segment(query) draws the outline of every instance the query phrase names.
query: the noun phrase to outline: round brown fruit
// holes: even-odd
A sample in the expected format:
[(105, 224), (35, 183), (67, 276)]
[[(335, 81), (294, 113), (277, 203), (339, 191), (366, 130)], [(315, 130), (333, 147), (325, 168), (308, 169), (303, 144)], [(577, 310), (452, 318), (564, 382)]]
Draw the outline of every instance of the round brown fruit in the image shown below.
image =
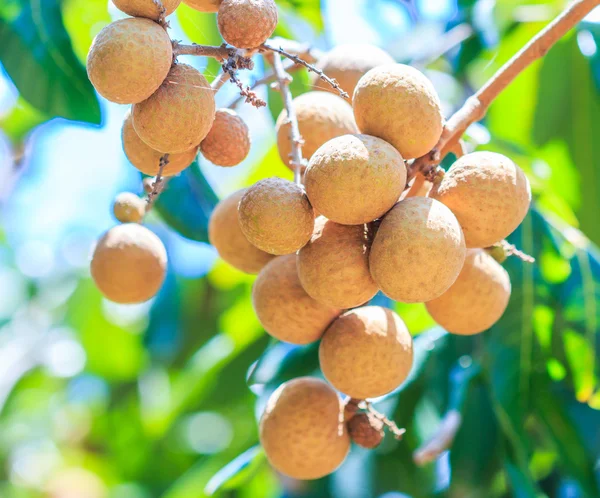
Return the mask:
[(422, 197), (412, 197), (404, 200), (395, 205), (384, 218), (375, 236), (370, 255), (370, 269), (374, 280), (385, 294), (394, 300), (408, 303), (427, 302), (440, 296), (454, 283), (464, 263), (466, 251), (464, 237), (457, 219), (448, 208), (436, 200)]
[[(395, 63), (394, 58), (382, 49), (374, 45), (368, 44), (345, 44), (334, 47), (319, 60), (317, 66), (328, 76), (336, 80), (342, 89), (352, 98), (356, 85), (362, 76), (375, 67), (382, 65)], [(313, 80), (313, 89), (331, 92), (337, 91), (314, 75)]]
[[(131, 164), (140, 171), (145, 174), (154, 176), (158, 174), (161, 158), (164, 154), (153, 149), (140, 139), (133, 126), (133, 121), (130, 112), (127, 112), (124, 122), (121, 135), (123, 148), (126, 155)], [(197, 149), (193, 148), (188, 151), (174, 154), (169, 154), (167, 165), (163, 168), (162, 176), (171, 176), (179, 173), (189, 166), (195, 160), (197, 153)]]
[(411, 370), (413, 359), (413, 349), (412, 338), (401, 318), (392, 310), (377, 306), (367, 306), (348, 311), (335, 320), (323, 335), (319, 350), (319, 357), (321, 369), (325, 377), (336, 389), (353, 398), (360, 399), (375, 398), (386, 394), (397, 388), (406, 378)]
[(461, 224), (465, 237), (467, 247), (472, 248), (488, 247), (502, 240), (515, 230), (527, 214), (531, 201), (531, 192), (529, 182), (523, 171), (506, 156), (497, 153), (481, 151), (465, 155), (456, 161), (447, 172), (440, 184), (434, 187), (430, 195), (450, 208)]
[(378, 447), (384, 439), (385, 434), (383, 428), (383, 422), (375, 417), (371, 414), (362, 412), (363, 413), (356, 413), (347, 423), (347, 430), (352, 441), (363, 448), (372, 449)]
[(241, 117), (233, 110), (225, 109), (220, 109), (216, 111), (214, 122), (209, 133), (200, 145), (200, 149), (204, 157), (217, 166), (229, 167), (238, 165), (246, 158), (250, 150), (251, 142), (248, 127)]
[(238, 204), (247, 189), (241, 189), (219, 202), (212, 212), (209, 222), (209, 241), (215, 247), (221, 258), (234, 267), (246, 273), (257, 274), (274, 256), (262, 251), (251, 244), (243, 234), (238, 221)]
[[(310, 159), (317, 149), (329, 140), (347, 134), (358, 133), (351, 106), (340, 97), (330, 93), (313, 91), (301, 95), (293, 100), (293, 105), (299, 126), (299, 130), (303, 140), (302, 151), (305, 158)], [(287, 113), (284, 109), (280, 114), (276, 122), (277, 144), (281, 159), (290, 169), (291, 151), (291, 144), (289, 134), (291, 125), (287, 118)]]
[(247, 190), (240, 202), (238, 211), (240, 224), (243, 233), (251, 243), (260, 249), (271, 254), (280, 255), (295, 253), (309, 241), (313, 231), (314, 223), (314, 213), (311, 205), (302, 188), (294, 183), (280, 178), (268, 178), (258, 182)]
[(469, 249), (463, 268), (454, 284), (443, 294), (438, 298), (428, 302), (426, 306), (429, 313), (436, 322), (449, 332), (462, 335), (472, 335), (485, 331), (500, 319), (507, 307), (511, 292), (510, 278), (506, 270), (485, 251), (481, 249)]
[(224, 40), (229, 44), (237, 48), (248, 49), (259, 47), (271, 36), (277, 25), (278, 19), (277, 6), (273, 0), (222, 0), (218, 13), (218, 28)]
[(213, 13), (217, 12), (221, 3), (221, 0), (183, 0), (183, 3), (187, 5), (192, 8), (201, 12), (208, 12)]
[(126, 304), (143, 302), (153, 297), (159, 290), (165, 278), (167, 259), (165, 247), (157, 236), (145, 227), (135, 223), (130, 223), (116, 226), (107, 231), (98, 242), (91, 261), (91, 274), (99, 289), (106, 298), (117, 303)]
[(99, 93), (109, 101), (124, 104), (138, 103), (150, 97), (164, 81), (171, 67), (173, 54), (171, 41), (165, 30), (158, 24), (148, 19), (138, 18), (127, 18), (112, 23), (101, 30), (92, 43), (87, 60), (87, 70), (90, 81)]
[[(156, 21), (160, 18), (161, 10), (155, 0), (113, 0), (114, 5), (120, 10), (130, 16), (148, 18)], [(163, 15), (167, 16), (174, 12), (181, 2), (181, 0), (162, 0), (162, 5), (165, 10)]]
[(283, 384), (270, 396), (261, 419), (259, 431), (261, 444), (271, 465), (280, 472), (292, 478), (305, 480), (321, 478), (335, 471), (345, 459), (350, 447), (350, 440), (343, 424), (340, 424), (339, 415), (342, 409), (340, 400), (336, 392), (322, 380), (309, 377), (299, 377)]
[(321, 216), (315, 220), (315, 228), (310, 241), (298, 252), (298, 275), (303, 287), (311, 297), (322, 303), (342, 309), (360, 306), (369, 300), (377, 293), (378, 289), (369, 272), (369, 255), (372, 233), (369, 225), (358, 225), (350, 226), (337, 224)]
[(152, 148), (162, 153), (182, 153), (198, 146), (210, 131), (215, 117), (215, 106), (214, 93), (205, 77), (197, 69), (185, 64), (178, 64), (173, 66), (164, 82), (152, 96), (143, 102), (134, 105), (132, 111), (134, 128), (141, 139)]
[(406, 185), (407, 172), (402, 156), (393, 146), (381, 139), (367, 135), (345, 135), (331, 140), (318, 149), (312, 158), (306, 171), (304, 181), (310, 201), (317, 211), (329, 219), (341, 224), (356, 225), (370, 222), (384, 215), (398, 200)]
[(443, 123), (439, 97), (430, 81), (418, 70), (402, 64), (389, 64), (376, 67), (363, 76), (357, 85), (354, 93), (353, 104), (356, 122), (361, 132), (379, 137), (391, 143), (402, 155), (404, 159), (416, 158), (428, 153), (437, 143), (441, 135)]
[(113, 206), (113, 212), (116, 219), (123, 223), (140, 223), (145, 215), (146, 203), (145, 201), (133, 193), (127, 192), (121, 192), (115, 199)]
[(340, 314), (341, 310), (321, 303), (315, 300), (308, 295), (302, 286), (299, 279), (296, 264), (296, 254), (278, 257), (268, 263), (260, 272), (253, 286), (252, 297), (254, 309), (259, 320), (267, 332), (272, 336), (282, 341), (299, 345), (312, 343), (321, 337), (331, 322)]

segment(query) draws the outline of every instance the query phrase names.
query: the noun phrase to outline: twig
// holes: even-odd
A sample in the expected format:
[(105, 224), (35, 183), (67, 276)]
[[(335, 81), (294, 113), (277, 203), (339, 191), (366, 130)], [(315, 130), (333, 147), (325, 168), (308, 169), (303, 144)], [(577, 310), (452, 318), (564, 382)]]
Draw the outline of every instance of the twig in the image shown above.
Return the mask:
[(503, 239), (499, 244), (505, 252), (506, 256), (515, 256), (523, 261), (527, 263), (535, 263), (535, 258), (527, 254), (520, 250), (514, 245)]
[(305, 61), (296, 55), (290, 53), (280, 48), (275, 47), (266, 43), (264, 43), (261, 48), (269, 51), (276, 52), (292, 61), (305, 67), (310, 71), (316, 73), (319, 77), (321, 79), (325, 81), (333, 88), (338, 91), (339, 95), (345, 99), (349, 99), (348, 93), (343, 90), (335, 79), (328, 77), (323, 71), (311, 64)]
[(383, 414), (379, 412), (374, 408), (370, 402), (365, 401), (359, 406), (363, 407), (378, 420), (380, 420), (390, 431), (394, 435), (395, 439), (400, 440), (406, 432), (406, 429), (402, 429), (397, 426), (395, 422), (389, 419)]
[(157, 21), (165, 30), (169, 27), (168, 22), (165, 21), (166, 11), (166, 9), (163, 4), (161, 0), (152, 0), (153, 2), (159, 10), (159, 16)]
[(155, 201), (162, 191), (164, 187), (165, 182), (163, 178), (163, 173), (164, 169), (169, 163), (169, 154), (164, 154), (160, 159), (158, 172), (154, 181), (152, 190), (148, 194), (146, 212), (150, 211)]
[(230, 74), (226, 72), (221, 72), (219, 76), (212, 81), (211, 86), (215, 94), (221, 89), (226, 82), (230, 80)]
[(173, 41), (173, 47), (174, 57), (181, 55), (188, 55), (212, 57), (222, 61), (236, 55), (237, 50), (232, 47), (229, 47), (225, 44), (218, 46), (201, 45), (195, 44), (189, 45), (181, 44), (177, 41)]
[(494, 99), (525, 69), (535, 61), (543, 57), (552, 46), (589, 13), (592, 9), (600, 4), (600, 0), (576, 0), (540, 32), (529, 41), (525, 46), (497, 71), (494, 75), (478, 92), (468, 99), (465, 103), (446, 123), (440, 139), (431, 152), (419, 158), (415, 159), (409, 169), (409, 179), (413, 178), (417, 171), (424, 172), (439, 163), (448, 152), (451, 147), (464, 133), (471, 124), (483, 118)]
[(240, 95), (245, 98), (245, 102), (249, 103), (258, 108), (267, 106), (265, 101), (259, 98), (257, 94), (253, 92), (249, 86), (244, 87), (244, 84), (239, 79), (236, 74), (238, 69), (253, 69), (253, 63), (250, 59), (243, 57), (229, 57), (222, 65), (223, 72), (228, 74), (230, 82), (234, 83), (240, 90)]
[(274, 54), (274, 69), (277, 76), (278, 84), (278, 88), (282, 95), (284, 105), (287, 115), (287, 120), (290, 124), (289, 137), (291, 144), (291, 157), (290, 164), (293, 168), (294, 174), (294, 180), (299, 186), (301, 183), (301, 174), (304, 163), (302, 155), (302, 150), (303, 140), (300, 134), (297, 118), (293, 104), (293, 100), (289, 85), (292, 79), (285, 71), (283, 65), (281, 58), (278, 54)]
[(462, 415), (456, 410), (450, 410), (443, 418), (437, 431), (433, 436), (413, 453), (413, 459), (417, 465), (424, 465), (435, 460), (445, 451), (450, 448), (462, 423)]

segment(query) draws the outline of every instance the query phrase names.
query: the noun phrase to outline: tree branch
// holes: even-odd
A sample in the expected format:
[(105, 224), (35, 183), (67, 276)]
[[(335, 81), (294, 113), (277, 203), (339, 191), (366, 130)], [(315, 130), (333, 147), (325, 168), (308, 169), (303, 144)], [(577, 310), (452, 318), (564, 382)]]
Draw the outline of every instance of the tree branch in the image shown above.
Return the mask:
[(577, 0), (572, 3), (505, 64), (492, 77), (480, 90), (467, 100), (463, 106), (447, 121), (439, 141), (431, 152), (415, 160), (409, 169), (409, 180), (413, 178), (417, 172), (422, 172), (426, 175), (430, 169), (439, 163), (471, 124), (482, 119), (493, 101), (520, 73), (534, 62), (544, 56), (552, 46), (580, 21), (595, 7), (600, 5), (600, 0)]
[(303, 140), (300, 134), (297, 118), (293, 104), (292, 95), (289, 86), (291, 78), (285, 71), (281, 58), (279, 54), (274, 54), (274, 68), (277, 78), (279, 90), (281, 92), (287, 114), (287, 119), (290, 124), (289, 137), (291, 144), (291, 159), (290, 164), (292, 165), (294, 173), (294, 180), (297, 184), (301, 184), (301, 174), (304, 163), (302, 155), (302, 148)]
[(225, 44), (219, 46), (199, 45), (197, 44), (187, 45), (174, 41), (173, 44), (173, 49), (174, 57), (181, 55), (189, 55), (211, 57), (221, 61), (236, 55), (236, 49), (229, 47)]

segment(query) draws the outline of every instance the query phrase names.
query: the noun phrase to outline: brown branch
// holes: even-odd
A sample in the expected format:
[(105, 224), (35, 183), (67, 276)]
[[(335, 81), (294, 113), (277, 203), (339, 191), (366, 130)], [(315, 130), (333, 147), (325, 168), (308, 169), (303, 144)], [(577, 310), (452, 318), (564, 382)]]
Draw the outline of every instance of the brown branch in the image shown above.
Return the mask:
[(223, 72), (228, 74), (231, 82), (235, 84), (240, 90), (240, 95), (245, 98), (245, 102), (249, 103), (258, 108), (267, 106), (265, 101), (259, 98), (257, 94), (253, 92), (249, 86), (244, 87), (244, 85), (237, 76), (237, 69), (253, 69), (253, 63), (251, 59), (243, 57), (231, 56), (222, 64)]
[(164, 154), (160, 159), (158, 172), (152, 185), (152, 190), (148, 193), (146, 209), (146, 213), (151, 210), (157, 198), (164, 189), (165, 181), (163, 177), (163, 173), (164, 169), (169, 163), (169, 154)]
[(310, 71), (316, 73), (320, 78), (326, 82), (339, 93), (340, 96), (346, 99), (350, 99), (348, 93), (343, 90), (335, 79), (333, 79), (326, 75), (322, 70), (300, 58), (299, 56), (290, 53), (280, 48), (264, 43), (260, 48), (274, 52), (275, 52), (291, 60), (297, 64), (304, 66)]
[(443, 418), (438, 429), (431, 439), (426, 442), (413, 453), (413, 459), (417, 465), (424, 465), (435, 460), (445, 451), (450, 448), (462, 423), (462, 415), (456, 410), (450, 410)]
[(227, 81), (230, 81), (230, 74), (226, 72), (222, 72), (212, 81), (211, 86), (215, 94), (222, 88)]
[(594, 8), (600, 4), (600, 0), (576, 0), (534, 37), (516, 54), (494, 74), (492, 78), (476, 93), (468, 99), (465, 103), (446, 123), (440, 139), (431, 152), (419, 158), (415, 159), (409, 169), (409, 179), (413, 178), (417, 171), (427, 174), (427, 170), (438, 164), (471, 124), (482, 119), (493, 101), (520, 73), (535, 61), (543, 57), (554, 44), (559, 40)]
[(225, 44), (218, 46), (201, 45), (195, 44), (189, 45), (181, 44), (177, 41), (173, 41), (173, 49), (174, 57), (181, 55), (189, 55), (211, 57), (222, 61), (236, 55), (237, 51), (235, 48), (229, 47)]
[(293, 168), (294, 174), (294, 180), (297, 184), (301, 185), (301, 174), (304, 163), (302, 155), (302, 150), (303, 140), (300, 134), (298, 122), (293, 104), (293, 100), (291, 92), (289, 88), (289, 84), (292, 80), (291, 76), (286, 73), (280, 56), (274, 53), (274, 69), (277, 76), (278, 88), (281, 93), (287, 115), (287, 120), (290, 124), (289, 137), (291, 144), (291, 159), (290, 163)]

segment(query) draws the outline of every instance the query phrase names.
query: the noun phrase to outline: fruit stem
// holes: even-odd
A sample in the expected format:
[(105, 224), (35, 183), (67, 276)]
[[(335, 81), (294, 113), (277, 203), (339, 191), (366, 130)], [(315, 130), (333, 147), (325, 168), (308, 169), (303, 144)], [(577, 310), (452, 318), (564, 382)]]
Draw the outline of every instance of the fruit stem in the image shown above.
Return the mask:
[(524, 262), (529, 263), (535, 263), (535, 258), (518, 249), (515, 245), (511, 244), (508, 241), (504, 240), (499, 243), (502, 248), (507, 256), (515, 256), (520, 259)]
[(148, 193), (146, 209), (146, 213), (150, 211), (159, 194), (161, 193), (164, 188), (165, 180), (164, 182), (163, 173), (164, 169), (169, 163), (169, 154), (164, 154), (160, 159), (158, 172), (154, 181), (152, 185), (152, 190)]
[(236, 49), (223, 44), (219, 46), (202, 45), (194, 44), (190, 45), (182, 44), (174, 40), (173, 45), (174, 58), (180, 55), (190, 55), (210, 57), (223, 61), (236, 53)]
[(287, 120), (290, 124), (289, 137), (291, 144), (291, 158), (290, 163), (293, 168), (294, 174), (294, 180), (296, 184), (301, 185), (301, 175), (304, 162), (302, 155), (302, 146), (304, 142), (300, 134), (298, 122), (293, 103), (292, 95), (288, 85), (292, 80), (291, 76), (285, 71), (280, 54), (274, 54), (273, 64), (275, 72), (277, 76), (278, 86), (278, 90), (281, 92), (284, 103), (284, 107), (287, 113)]
[(395, 439), (400, 440), (406, 432), (406, 429), (398, 427), (395, 422), (387, 418), (386, 416), (375, 409), (369, 401), (363, 401), (360, 406), (360, 407), (365, 409), (378, 420), (380, 420), (390, 431), (394, 435)]
[(226, 82), (230, 80), (230, 76), (229, 73), (225, 72), (220, 73), (219, 76), (212, 81), (211, 86), (215, 94), (223, 87)]
[(427, 173), (429, 169), (438, 164), (460, 138), (471, 124), (482, 119), (493, 101), (520, 73), (535, 61), (543, 57), (554, 44), (559, 40), (590, 12), (595, 7), (600, 5), (600, 0), (575, 0), (506, 63), (472, 96), (463, 105), (446, 123), (441, 136), (435, 147), (427, 154), (414, 160), (409, 169), (409, 180), (413, 178), (417, 172)]

